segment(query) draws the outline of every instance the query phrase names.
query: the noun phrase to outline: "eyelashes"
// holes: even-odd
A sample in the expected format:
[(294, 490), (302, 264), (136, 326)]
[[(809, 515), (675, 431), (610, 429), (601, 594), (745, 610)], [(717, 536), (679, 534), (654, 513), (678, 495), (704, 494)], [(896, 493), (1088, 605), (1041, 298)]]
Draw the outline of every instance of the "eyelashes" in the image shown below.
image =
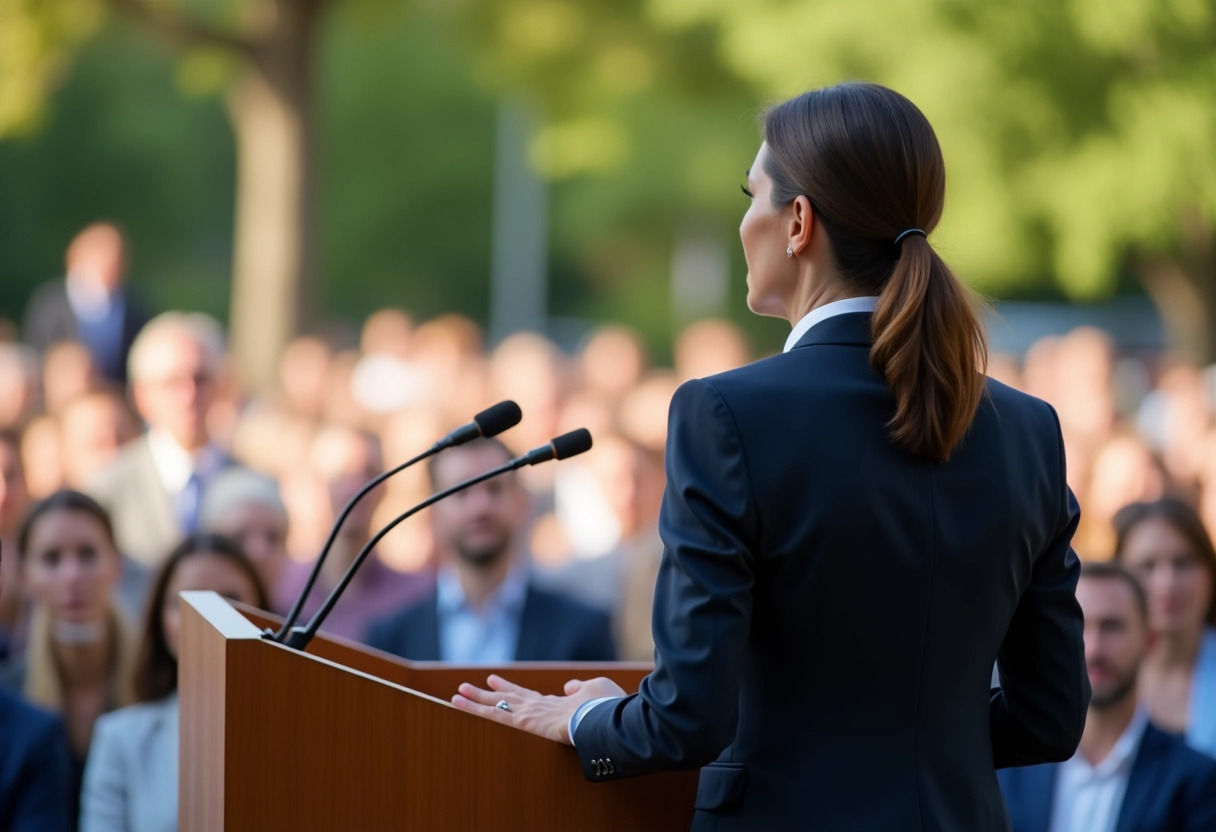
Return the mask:
[(750, 199), (754, 199), (754, 195), (746, 186), (741, 184), (740, 187), (742, 193)]

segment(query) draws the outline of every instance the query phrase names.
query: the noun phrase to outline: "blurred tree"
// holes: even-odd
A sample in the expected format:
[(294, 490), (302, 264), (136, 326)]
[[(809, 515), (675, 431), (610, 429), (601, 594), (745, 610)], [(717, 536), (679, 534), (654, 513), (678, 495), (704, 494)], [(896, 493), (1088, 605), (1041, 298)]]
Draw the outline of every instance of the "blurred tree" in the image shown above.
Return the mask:
[(736, 3), (725, 0), (654, 0), (649, 6), (655, 25), (681, 30), (714, 27), (725, 63), (764, 95), (788, 96), (814, 85), (861, 77), (899, 88), (925, 110), (941, 138), (951, 176), (947, 214), (935, 241), (961, 272), (989, 291), (1006, 292), (1043, 275), (1076, 299), (1092, 299), (1114, 291), (1120, 271), (1130, 267), (1156, 302), (1180, 346), (1200, 360), (1216, 360), (1216, 107), (1216, 6), (1206, 0), (1035, 0), (998, 4), (977, 0), (949, 0), (793, 3), (781, 0)]
[(37, 122), (42, 98), (56, 81), (72, 50), (93, 33), (106, 10), (124, 13), (182, 50), (183, 73), (190, 85), (222, 89), (236, 140), (238, 173), (231, 323), (232, 340), (242, 374), (256, 387), (271, 383), (279, 350), (305, 320), (312, 295), (314, 182), (314, 75), (316, 32), (328, 0), (4, 0), (0, 7), (0, 51), (6, 72), (0, 72), (0, 134), (27, 127)]

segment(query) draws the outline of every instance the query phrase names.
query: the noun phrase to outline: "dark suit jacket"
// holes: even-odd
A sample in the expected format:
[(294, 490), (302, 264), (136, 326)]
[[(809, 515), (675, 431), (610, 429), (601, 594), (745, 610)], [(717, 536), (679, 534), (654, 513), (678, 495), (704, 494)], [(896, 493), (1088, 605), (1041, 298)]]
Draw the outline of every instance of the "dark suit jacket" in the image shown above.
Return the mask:
[[(1118, 815), (1116, 832), (1211, 832), (1216, 829), (1216, 761), (1190, 748), (1182, 738), (1164, 732), (1150, 724), (1146, 729), (1129, 774), (1127, 787)], [(1045, 832), (1049, 829), (1054, 802), (1058, 765), (1051, 764), (1002, 770), (998, 775), (1009, 810), (1014, 832)]]
[[(656, 666), (636, 695), (589, 710), (574, 736), (585, 774), (592, 781), (702, 765), (694, 830), (784, 829), (967, 832), (1008, 829), (1008, 820), (995, 774), (996, 767), (1067, 759), (1079, 741), (1090, 694), (1082, 647), (1082, 618), (1074, 593), (1080, 565), (1069, 544), (1080, 514), (1067, 488), (1059, 423), (1048, 405), (992, 381), (969, 434), (944, 465), (914, 460), (887, 440), (894, 398), (869, 363), (869, 314), (847, 314), (815, 325), (790, 352), (680, 387), (670, 405), (666, 489), (659, 526), (665, 549), (655, 595)], [(989, 690), (992, 668), (999, 655), (1005, 688)]]
[(0, 824), (0, 828), (9, 832), (66, 832), (76, 827), (73, 812), (76, 796), (73, 792), (73, 761), (61, 723), (57, 718), (23, 702), (0, 688)]
[[(41, 352), (57, 341), (80, 341), (78, 321), (68, 298), (65, 278), (59, 278), (45, 283), (37, 288), (27, 304), (23, 326), (23, 340)], [(104, 373), (116, 381), (126, 382), (126, 359), (134, 339), (148, 318), (138, 304), (134, 302), (129, 293), (124, 293), (125, 311), (122, 322), (121, 341), (121, 355), (108, 358), (109, 367), (101, 367)]]
[[(616, 660), (608, 615), (560, 595), (530, 585), (526, 595), (514, 661), (598, 662)], [(432, 590), (426, 597), (397, 614), (372, 624), (365, 640), (369, 646), (415, 661), (440, 661), (439, 623), (436, 591)]]

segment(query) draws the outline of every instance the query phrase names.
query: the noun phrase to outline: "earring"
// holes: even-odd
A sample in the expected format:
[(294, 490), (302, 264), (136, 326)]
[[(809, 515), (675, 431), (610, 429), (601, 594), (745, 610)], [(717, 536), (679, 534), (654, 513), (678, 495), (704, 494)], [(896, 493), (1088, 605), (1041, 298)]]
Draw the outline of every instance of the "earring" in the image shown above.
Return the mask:
[(792, 257), (794, 256), (794, 252), (792, 248), (792, 245), (788, 245), (786, 251), (787, 257), (793, 258)]

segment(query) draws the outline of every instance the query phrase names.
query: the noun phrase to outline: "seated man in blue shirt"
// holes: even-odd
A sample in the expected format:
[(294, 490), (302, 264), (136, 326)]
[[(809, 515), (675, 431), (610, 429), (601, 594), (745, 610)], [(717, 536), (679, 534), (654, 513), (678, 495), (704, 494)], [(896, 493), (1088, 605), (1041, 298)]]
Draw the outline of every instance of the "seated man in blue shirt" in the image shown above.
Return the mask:
[(1196, 832), (1216, 829), (1216, 761), (1188, 747), (1182, 738), (1157, 729), (1137, 702), (1137, 673), (1149, 646), (1145, 593), (1134, 577), (1120, 567), (1107, 563), (1084, 564), (1075, 594), (1084, 614), (1085, 656), (1093, 694), (1081, 742), (1075, 757), (1063, 763), (1001, 770), (998, 774), (1015, 832), (1130, 832), (1137, 830)]
[[(607, 614), (533, 585), (521, 546), (531, 513), (529, 494), (513, 472), (481, 483), (438, 503), (430, 509), (436, 543), (444, 559), (433, 590), (420, 601), (368, 628), (367, 645), (414, 660), (439, 660), (452, 663), (497, 665), (515, 661), (611, 661), (616, 658)], [(433, 490), (441, 490), (511, 460), (512, 453), (497, 439), (479, 439), (430, 458), (428, 470)]]
[(66, 832), (76, 827), (71, 808), (75, 802), (72, 792), (74, 781), (72, 756), (60, 720), (0, 689), (0, 829), (10, 832)]

